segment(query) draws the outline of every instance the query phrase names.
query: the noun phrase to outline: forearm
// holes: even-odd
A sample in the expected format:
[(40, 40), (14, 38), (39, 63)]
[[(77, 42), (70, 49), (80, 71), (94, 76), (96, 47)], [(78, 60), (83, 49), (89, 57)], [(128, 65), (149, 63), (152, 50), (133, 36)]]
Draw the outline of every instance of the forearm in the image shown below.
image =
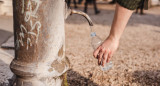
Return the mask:
[(128, 10), (128, 9), (123, 7), (118, 4), (116, 4), (116, 8), (114, 18), (112, 23), (112, 27), (111, 28), (109, 37), (113, 38), (114, 39), (119, 40), (124, 30), (129, 19), (133, 12), (134, 11)]
[(124, 30), (129, 19), (133, 12), (132, 10), (136, 9), (139, 5), (142, 0), (116, 0), (118, 4), (116, 4), (116, 8), (114, 17), (110, 33), (109, 37), (95, 50), (93, 54), (95, 58), (99, 59), (98, 60), (99, 65), (100, 64), (102, 63), (103, 65), (104, 67), (104, 64), (107, 62), (105, 61), (109, 62), (110, 59), (113, 55), (117, 49), (119, 45), (119, 41), (122, 34)]

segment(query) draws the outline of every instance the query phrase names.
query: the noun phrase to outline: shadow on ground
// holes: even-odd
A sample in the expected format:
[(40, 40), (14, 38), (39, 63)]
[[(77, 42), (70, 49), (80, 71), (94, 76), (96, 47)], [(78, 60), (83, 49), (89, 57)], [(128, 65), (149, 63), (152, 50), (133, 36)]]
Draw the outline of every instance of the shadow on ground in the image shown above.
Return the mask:
[(150, 71), (152, 70), (145, 70), (143, 71), (135, 71), (133, 74), (133, 79), (134, 77), (133, 82), (140, 84), (142, 86), (160, 86), (160, 70)]
[(0, 61), (0, 86), (8, 86), (9, 84), (8, 79), (10, 78), (9, 74), (10, 76), (10, 72), (9, 65), (4, 62), (1, 60)]
[(97, 86), (99, 85), (95, 83), (89, 79), (85, 77), (84, 77), (78, 73), (72, 70), (69, 70), (67, 73), (67, 79), (69, 86)]
[(10, 36), (12, 36), (13, 33), (3, 30), (0, 29), (0, 45), (6, 41), (7, 41)]

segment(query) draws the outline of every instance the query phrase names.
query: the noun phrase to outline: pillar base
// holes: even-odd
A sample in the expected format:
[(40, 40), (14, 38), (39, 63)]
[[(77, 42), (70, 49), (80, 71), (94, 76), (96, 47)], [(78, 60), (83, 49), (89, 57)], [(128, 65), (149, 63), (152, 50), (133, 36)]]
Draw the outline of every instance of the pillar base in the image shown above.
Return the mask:
[(53, 78), (45, 78), (39, 79), (35, 78), (25, 79), (18, 77), (17, 76), (16, 82), (16, 86), (63, 86), (61, 85), (63, 81), (63, 79), (59, 78), (61, 77)]

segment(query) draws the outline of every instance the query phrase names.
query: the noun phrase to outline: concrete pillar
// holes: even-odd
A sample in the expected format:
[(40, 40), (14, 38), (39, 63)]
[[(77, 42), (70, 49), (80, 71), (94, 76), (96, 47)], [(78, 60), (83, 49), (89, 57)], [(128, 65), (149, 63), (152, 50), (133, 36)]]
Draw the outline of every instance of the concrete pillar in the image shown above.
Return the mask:
[(14, 25), (15, 47), (15, 58), (11, 63), (10, 67), (13, 73), (16, 74), (17, 78), (16, 83), (17, 86), (61, 86), (63, 81), (63, 79), (62, 75), (68, 70), (69, 66), (68, 60), (65, 57), (65, 40), (64, 25), (64, 21), (66, 17), (67, 12), (66, 5), (64, 0), (13, 0)]
[(69, 69), (69, 62), (67, 58), (65, 56), (65, 33), (64, 29), (65, 19), (66, 19), (68, 15), (75, 13), (75, 14), (79, 14), (87, 18), (90, 25), (93, 25), (90, 19), (89, 20), (89, 16), (82, 12), (78, 12), (74, 10), (70, 10), (67, 6), (65, 1), (63, 0), (13, 0), (13, 9), (14, 25), (15, 55), (15, 59), (11, 62), (10, 67), (13, 73), (17, 76), (16, 83), (17, 86), (61, 86), (65, 78), (64, 77), (65, 72)]

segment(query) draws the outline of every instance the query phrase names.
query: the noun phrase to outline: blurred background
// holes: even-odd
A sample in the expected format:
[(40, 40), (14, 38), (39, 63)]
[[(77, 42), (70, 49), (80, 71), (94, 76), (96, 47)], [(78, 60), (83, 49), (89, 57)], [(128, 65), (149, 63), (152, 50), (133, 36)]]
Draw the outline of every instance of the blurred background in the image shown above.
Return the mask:
[[(138, 12), (135, 10), (129, 21), (127, 26), (122, 36), (120, 41), (120, 45), (118, 50), (115, 54), (112, 59), (111, 59), (114, 65), (112, 69), (103, 73), (102, 72), (97, 64), (97, 60), (93, 58), (92, 54), (93, 50), (91, 46), (90, 29), (87, 21), (82, 16), (76, 15), (71, 15), (66, 21), (65, 29), (66, 31), (66, 55), (69, 59), (71, 63), (71, 68), (68, 72), (68, 82), (70, 86), (160, 86), (160, 0), (149, 0), (149, 10), (139, 9), (138, 7)], [(8, 67), (10, 63), (14, 57), (13, 34), (13, 21), (12, 0), (0, 0), (0, 47), (1, 45), (0, 52), (0, 85), (4, 86), (9, 82), (13, 75)], [(115, 1), (107, 0), (94, 0), (90, 2), (87, 2), (88, 6), (86, 4), (86, 0), (68, 0), (68, 4), (72, 8), (78, 10), (84, 11), (90, 16), (93, 21), (94, 25), (93, 30), (104, 40), (108, 36), (111, 26), (114, 14), (115, 6)]]

